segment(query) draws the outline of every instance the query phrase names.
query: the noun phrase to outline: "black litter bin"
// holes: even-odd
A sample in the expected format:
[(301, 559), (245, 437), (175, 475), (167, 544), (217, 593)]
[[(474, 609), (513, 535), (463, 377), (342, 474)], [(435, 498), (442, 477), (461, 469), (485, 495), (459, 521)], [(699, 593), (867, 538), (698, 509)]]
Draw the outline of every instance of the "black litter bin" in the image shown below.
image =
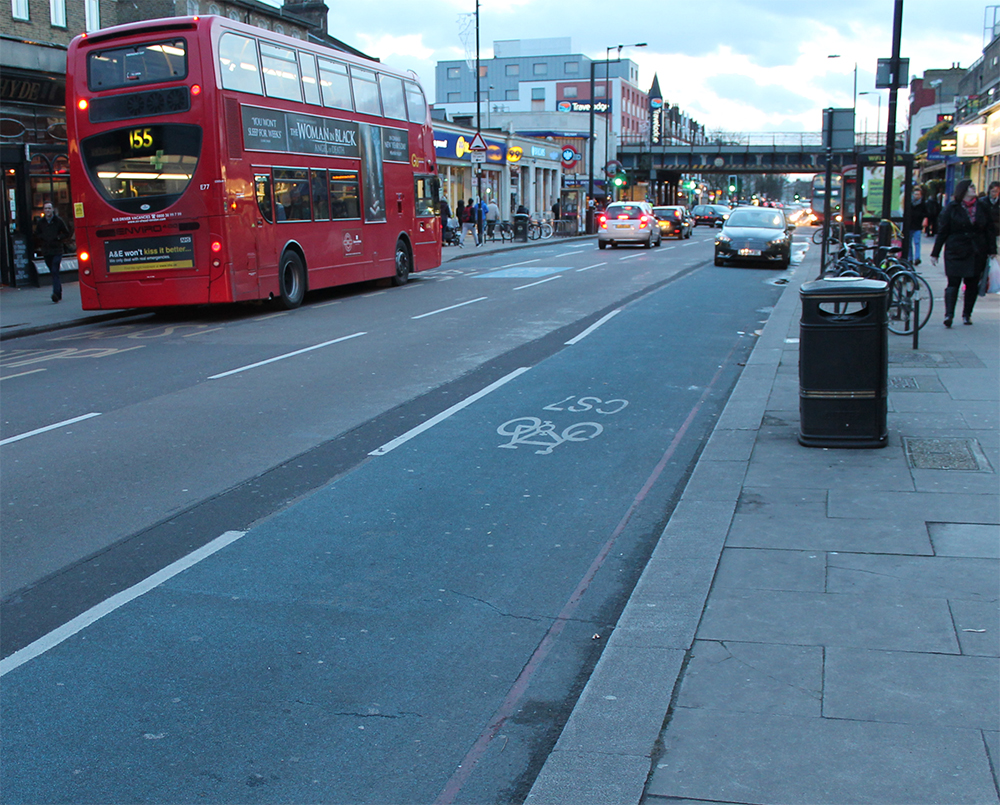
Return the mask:
[(516, 242), (528, 242), (528, 232), (529, 216), (525, 214), (515, 214), (513, 217), (513, 227), (514, 233), (513, 240)]
[(825, 278), (803, 284), (800, 290), (801, 303), (799, 372), (800, 386), (800, 444), (812, 447), (854, 448), (878, 448), (887, 445), (887, 375), (888, 369), (887, 282), (854, 278)]

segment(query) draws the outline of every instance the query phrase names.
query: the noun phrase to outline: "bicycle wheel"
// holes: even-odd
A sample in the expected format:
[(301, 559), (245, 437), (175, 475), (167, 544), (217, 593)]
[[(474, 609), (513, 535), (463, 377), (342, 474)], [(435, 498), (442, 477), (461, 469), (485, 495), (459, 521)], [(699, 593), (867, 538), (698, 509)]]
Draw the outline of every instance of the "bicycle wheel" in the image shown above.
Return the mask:
[[(889, 283), (888, 296), (888, 330), (896, 334), (907, 335), (923, 327), (930, 318), (933, 307), (933, 296), (929, 285), (923, 278), (911, 273), (901, 271), (893, 275)], [(919, 305), (919, 321), (917, 318)]]
[(531, 224), (533, 225), (529, 225), (528, 234), (530, 240), (538, 240), (541, 236), (541, 227), (535, 224)]
[(819, 227), (812, 235), (812, 242), (817, 245), (819, 245), (822, 243), (823, 235), (823, 228)]
[(550, 239), (553, 235), (553, 226), (549, 223), (546, 222), (541, 225), (540, 230), (540, 235), (542, 239)]

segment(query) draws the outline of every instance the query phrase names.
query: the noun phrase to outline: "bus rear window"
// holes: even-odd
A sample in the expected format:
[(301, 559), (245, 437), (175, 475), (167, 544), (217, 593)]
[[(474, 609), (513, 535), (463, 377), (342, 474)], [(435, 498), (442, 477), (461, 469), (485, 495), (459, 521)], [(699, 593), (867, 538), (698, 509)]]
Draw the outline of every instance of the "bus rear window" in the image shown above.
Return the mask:
[(88, 86), (91, 91), (96, 91), (185, 79), (188, 71), (186, 41), (181, 38), (169, 41), (96, 51), (88, 54)]
[(82, 158), (90, 179), (105, 200), (121, 211), (138, 214), (160, 211), (174, 203), (186, 190), (198, 164), (202, 140), (202, 130), (198, 126), (174, 124), (128, 127), (102, 133), (82, 140), (80, 144)]

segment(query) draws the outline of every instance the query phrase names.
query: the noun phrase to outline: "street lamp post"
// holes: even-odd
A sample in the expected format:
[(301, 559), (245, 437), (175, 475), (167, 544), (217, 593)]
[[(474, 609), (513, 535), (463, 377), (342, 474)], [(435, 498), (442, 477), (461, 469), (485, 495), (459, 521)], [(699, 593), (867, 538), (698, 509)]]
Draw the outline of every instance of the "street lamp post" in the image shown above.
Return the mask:
[[(858, 93), (859, 96), (872, 95), (876, 95), (878, 100), (876, 126), (875, 130), (876, 138), (876, 145), (878, 145), (878, 133), (880, 132), (881, 100), (881, 94), (874, 91), (865, 91)], [(867, 145), (867, 133), (866, 135), (865, 147)]]
[[(856, 110), (856, 102), (858, 94), (857, 89), (857, 75), (858, 65), (855, 61), (853, 71), (853, 95), (852, 108)], [(840, 54), (832, 54), (827, 56), (828, 59), (842, 58)]]
[[(589, 129), (588, 185), (588, 200), (594, 199), (594, 168), (595, 146), (595, 109), (596, 105), (595, 90), (595, 75), (596, 61), (590, 61), (590, 96)], [(647, 47), (646, 42), (629, 45), (610, 46), (606, 48), (605, 71), (605, 97), (608, 98), (608, 89), (610, 85), (609, 74), (609, 64), (610, 50), (616, 47), (618, 52), (618, 58), (620, 62), (620, 52), (627, 47)], [(587, 233), (593, 233), (593, 213), (588, 201), (587, 220)], [(606, 133), (607, 131), (607, 122), (610, 117), (610, 107), (606, 114)], [(606, 134), (606, 150), (607, 148), (607, 132)]]

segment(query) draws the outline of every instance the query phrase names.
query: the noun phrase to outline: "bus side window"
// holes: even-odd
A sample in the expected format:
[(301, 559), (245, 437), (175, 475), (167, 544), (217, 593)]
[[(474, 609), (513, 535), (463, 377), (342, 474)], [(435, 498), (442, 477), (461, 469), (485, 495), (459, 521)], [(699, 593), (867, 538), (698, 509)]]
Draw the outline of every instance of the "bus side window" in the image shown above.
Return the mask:
[(232, 33), (224, 33), (220, 39), (218, 56), (223, 88), (261, 95), (263, 94), (258, 64), (256, 40)]
[(330, 171), (331, 218), (336, 219), (360, 219), (359, 185), (358, 173), (350, 171)]
[(255, 174), (255, 179), (256, 195), (259, 211), (263, 218), (269, 223), (273, 223), (272, 213), (271, 180), (269, 174)]
[(404, 82), (408, 111), (408, 118), (410, 122), (422, 124), (426, 121), (427, 109), (425, 98), (418, 84), (407, 81)]
[(276, 169), (274, 170), (275, 190), (275, 197), (279, 207), (278, 212), (278, 220), (282, 220), (282, 208), (287, 221), (302, 221), (311, 219), (310, 193), (309, 188), (308, 171), (304, 169)]
[(329, 186), (325, 170), (313, 170), (311, 173), (311, 179), (313, 211), (313, 216), (314, 220), (330, 220)]
[(382, 115), (379, 99), (378, 85), (376, 81), (376, 74), (371, 71), (351, 66), (351, 80), (356, 108), (356, 112), (378, 116)]
[(314, 55), (310, 53), (299, 51), (299, 57), (303, 86), (306, 102), (315, 105), (321, 105), (319, 84), (316, 69), (316, 63)]
[(407, 119), (402, 80), (396, 77), (379, 74), (379, 80), (385, 117), (403, 121)]
[(267, 43), (260, 43), (265, 88), (268, 96), (302, 102), (302, 90), (300, 82), (296, 51)]
[(350, 82), (346, 65), (320, 58), (319, 61), (320, 81), (324, 106), (352, 111), (353, 107)]
[(415, 213), (417, 217), (434, 217), (437, 213), (435, 178), (431, 176), (415, 176)]

